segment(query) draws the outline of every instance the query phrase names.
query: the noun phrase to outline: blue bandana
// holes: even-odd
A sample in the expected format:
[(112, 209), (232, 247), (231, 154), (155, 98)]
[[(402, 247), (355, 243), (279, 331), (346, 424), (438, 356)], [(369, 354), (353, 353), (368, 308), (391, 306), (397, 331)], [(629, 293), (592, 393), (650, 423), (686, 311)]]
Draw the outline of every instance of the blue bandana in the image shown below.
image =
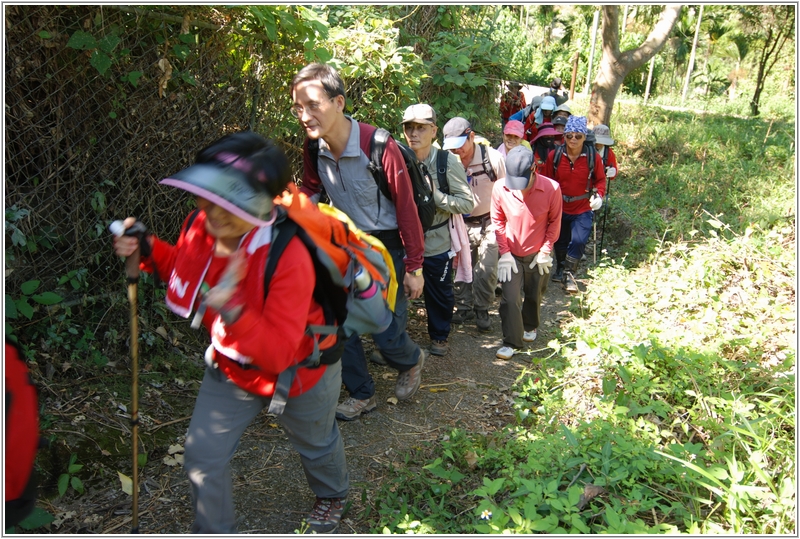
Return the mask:
[(587, 118), (583, 116), (575, 116), (573, 115), (568, 118), (565, 128), (564, 132), (567, 133), (572, 132), (586, 134), (588, 133), (587, 124)]

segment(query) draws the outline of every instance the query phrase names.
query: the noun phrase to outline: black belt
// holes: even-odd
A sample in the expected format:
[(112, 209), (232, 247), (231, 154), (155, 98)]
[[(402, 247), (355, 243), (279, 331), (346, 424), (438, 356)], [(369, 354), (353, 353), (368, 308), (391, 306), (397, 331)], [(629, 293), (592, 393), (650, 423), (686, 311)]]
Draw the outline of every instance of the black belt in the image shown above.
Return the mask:
[(464, 217), (465, 223), (472, 224), (483, 224), (490, 220), (490, 216), (489, 212), (479, 216), (474, 216)]
[(367, 232), (372, 236), (381, 241), (384, 245), (386, 249), (393, 249), (395, 250), (404, 248), (398, 229), (394, 229), (392, 230), (380, 230)]

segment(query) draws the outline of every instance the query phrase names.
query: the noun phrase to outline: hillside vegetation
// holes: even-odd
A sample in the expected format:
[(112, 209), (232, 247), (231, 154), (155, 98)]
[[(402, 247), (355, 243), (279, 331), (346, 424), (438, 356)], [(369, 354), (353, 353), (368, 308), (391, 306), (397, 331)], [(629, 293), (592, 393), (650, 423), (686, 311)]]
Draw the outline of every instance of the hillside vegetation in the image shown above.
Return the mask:
[(573, 318), (561, 327), (561, 337), (548, 343), (549, 355), (535, 358), (517, 380), (517, 420), (500, 433), (484, 436), (465, 428), (453, 431), (441, 444), (411, 456), (378, 496), (376, 532), (455, 533), (795, 533), (795, 497), (796, 269), (792, 126), (632, 107), (615, 123), (622, 174), (612, 185), (612, 217), (633, 233), (624, 250), (592, 267), (587, 292), (573, 300)]

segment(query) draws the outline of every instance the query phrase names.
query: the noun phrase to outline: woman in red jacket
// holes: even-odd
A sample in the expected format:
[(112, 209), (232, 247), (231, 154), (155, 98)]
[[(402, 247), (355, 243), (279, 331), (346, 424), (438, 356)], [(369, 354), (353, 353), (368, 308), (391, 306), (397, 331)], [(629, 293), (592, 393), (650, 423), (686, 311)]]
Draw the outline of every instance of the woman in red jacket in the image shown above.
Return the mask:
[[(315, 345), (305, 329), (311, 324), (325, 324), (321, 306), (313, 299), (315, 273), (310, 254), (297, 236), (291, 240), (280, 258), (265, 295), (264, 272), (276, 216), (272, 200), (283, 191), (290, 180), (287, 159), (279, 148), (253, 132), (241, 132), (223, 137), (198, 153), (195, 164), (160, 182), (195, 194), (199, 211), (187, 219), (175, 246), (151, 235), (146, 237), (141, 267), (168, 279), (167, 304), (174, 313), (187, 319), (194, 312), (211, 334), (211, 344), (205, 354), (207, 366), (186, 437), (184, 466), (189, 477), (195, 518), (192, 533), (236, 533), (230, 462), (243, 431), (263, 408), (271, 404), (279, 374), (310, 356)], [(317, 499), (307, 521), (310, 530), (325, 534), (338, 528), (349, 486), (343, 443), (334, 417), (341, 385), (341, 362), (312, 368), (298, 368), (290, 388), (285, 408), (277, 418), (300, 457), (310, 487)], [(119, 256), (131, 256), (140, 245), (136, 237), (116, 236), (113, 247)], [(123, 222), (127, 229), (136, 222), (131, 216)]]

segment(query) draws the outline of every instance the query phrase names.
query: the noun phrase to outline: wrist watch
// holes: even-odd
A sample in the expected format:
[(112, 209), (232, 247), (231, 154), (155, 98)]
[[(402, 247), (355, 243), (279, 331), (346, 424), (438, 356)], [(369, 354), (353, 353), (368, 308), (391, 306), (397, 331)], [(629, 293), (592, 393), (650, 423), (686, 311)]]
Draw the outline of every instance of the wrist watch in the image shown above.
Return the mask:
[(408, 272), (409, 274), (414, 276), (417, 277), (422, 275), (422, 268), (421, 268), (416, 269), (416, 270)]

